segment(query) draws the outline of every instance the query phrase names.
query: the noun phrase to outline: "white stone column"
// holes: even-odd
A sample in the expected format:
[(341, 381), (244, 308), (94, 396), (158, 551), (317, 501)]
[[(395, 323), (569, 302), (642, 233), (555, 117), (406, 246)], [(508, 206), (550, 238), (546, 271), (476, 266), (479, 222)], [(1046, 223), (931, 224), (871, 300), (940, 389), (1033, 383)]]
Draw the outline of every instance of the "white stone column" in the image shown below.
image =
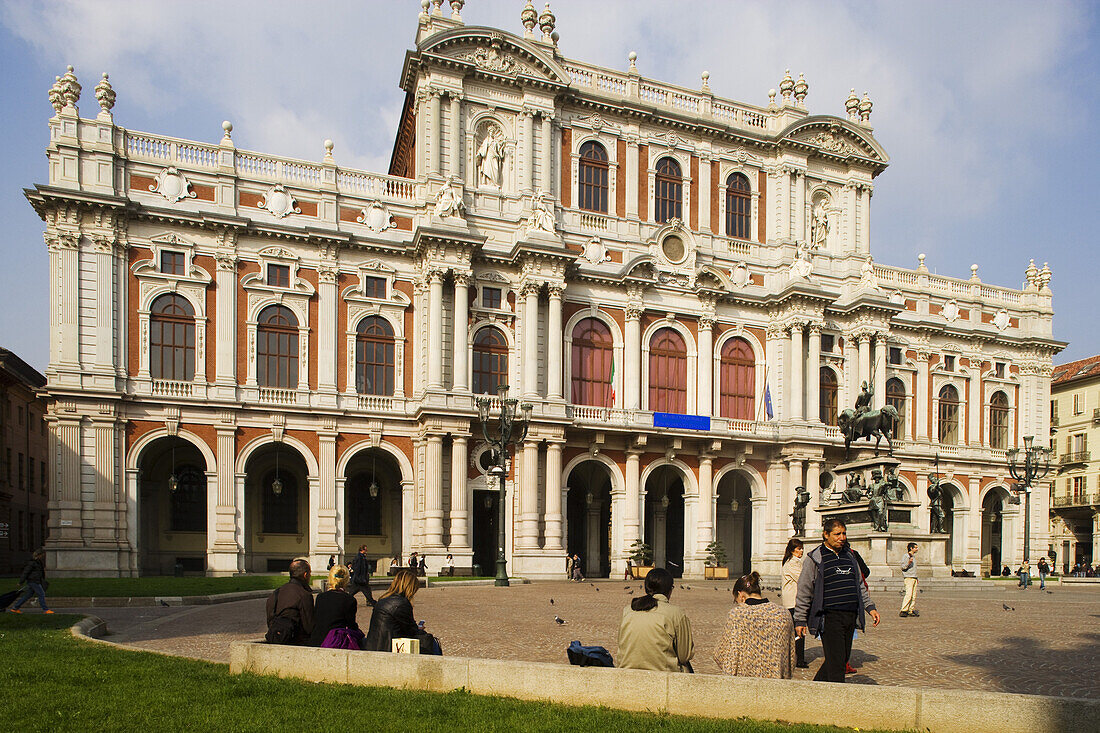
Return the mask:
[(533, 398), (538, 397), (538, 304), (540, 285), (536, 283), (527, 283), (523, 288), (522, 293), (524, 297), (524, 345), (522, 367), (522, 394), (526, 397)]
[(432, 433), (426, 437), (425, 462), (425, 517), (423, 546), (433, 548), (442, 548), (443, 511), (442, 498), (442, 473), (443, 469), (442, 444), (442, 435)]
[(916, 383), (913, 390), (913, 404), (916, 410), (916, 439), (925, 441), (929, 439), (928, 422), (931, 395), (929, 391), (929, 353), (918, 351), (916, 359)]
[(633, 543), (641, 538), (640, 531), (640, 455), (637, 451), (627, 450), (626, 457), (625, 490), (623, 531), (624, 551), (629, 552)]
[[(981, 386), (980, 370), (980, 361), (978, 366), (972, 366), (968, 380), (969, 394), (965, 408), (968, 424), (968, 428), (966, 444), (971, 445), (988, 444), (988, 430), (984, 441), (981, 440), (981, 426), (985, 409)], [(972, 365), (977, 360), (972, 358)]]
[(858, 382), (855, 386), (857, 390), (861, 387), (862, 381), (872, 385), (871, 372), (870, 347), (870, 338), (865, 335), (858, 337), (858, 356), (859, 362), (858, 371), (859, 377)]
[(236, 427), (232, 425), (219, 425), (216, 429), (216, 466), (215, 507), (213, 515), (213, 531), (208, 533), (209, 542), (208, 557), (209, 569), (213, 575), (231, 575), (239, 571), (239, 559), (243, 554), (241, 528), (237, 522), (238, 509), (243, 513), (243, 507), (236, 506), (235, 465), (235, 439)]
[(1094, 566), (1098, 561), (1100, 557), (1100, 511), (1092, 513), (1092, 532), (1091, 536), (1092, 544), (1092, 555)]
[(552, 186), (552, 177), (554, 156), (552, 146), (552, 115), (548, 112), (544, 111), (540, 113), (541, 118), (540, 139), (541, 146), (540, 177), (540, 189), (548, 196), (555, 196)]
[(236, 257), (219, 254), (217, 258), (216, 285), (216, 330), (215, 365), (217, 385), (224, 387), (234, 387), (237, 382), (236, 370), (237, 286)]
[(467, 480), (468, 437), (460, 435), (452, 436), (450, 496), (450, 550), (467, 553), (472, 545), (469, 530), (469, 515), (470, 495)]
[[(626, 173), (625, 177), (626, 193), (625, 200), (625, 217), (636, 221), (638, 214), (638, 177), (639, 155), (638, 140), (636, 136), (632, 135), (627, 138), (625, 169)], [(619, 216), (624, 216), (624, 212), (617, 212)]]
[(888, 352), (887, 341), (885, 335), (877, 335), (875, 338), (875, 356), (873, 366), (873, 381), (875, 392), (875, 397), (873, 407), (885, 405), (886, 383), (886, 369), (888, 358)]
[(442, 174), (441, 159), (442, 142), (441, 127), (441, 93), (437, 90), (430, 90), (429, 117), (429, 127), (428, 143), (430, 162), (430, 172), (436, 174)]
[(337, 433), (334, 423), (317, 431), (319, 452), (318, 461), (319, 474), (316, 493), (311, 491), (310, 504), (311, 509), (309, 554), (314, 567), (323, 567), (322, 563), (326, 562), (329, 555), (340, 555), (341, 549), (337, 543), (337, 517), (335, 484), (336, 478), (336, 445)]
[(534, 113), (532, 109), (525, 107), (522, 114), (522, 139), (520, 147), (519, 172), (520, 182), (518, 187), (521, 192), (528, 192), (532, 190), (532, 186), (534, 162), (534, 129), (533, 125)]
[(799, 170), (794, 173), (793, 180), (795, 191), (793, 200), (795, 227), (795, 232), (793, 238), (797, 241), (808, 241), (809, 239), (806, 224), (806, 179), (804, 171)]
[(522, 450), (522, 477), (519, 488), (520, 500), (520, 530), (517, 545), (525, 549), (532, 549), (537, 547), (538, 532), (538, 469), (539, 451), (538, 444), (533, 438), (524, 442)]
[[(806, 406), (806, 419), (815, 422), (820, 422), (820, 378), (821, 356), (821, 326), (812, 323), (809, 327), (807, 366), (805, 380), (807, 401)], [(816, 484), (811, 490), (811, 494), (817, 490)]]
[[(114, 343), (116, 327), (115, 319), (113, 275), (114, 271), (114, 243), (105, 237), (97, 237), (95, 250), (96, 284), (96, 313), (94, 329), (95, 359), (96, 368), (103, 371), (114, 371), (114, 362), (115, 350)], [(195, 373), (201, 373), (204, 365), (196, 365)]]
[(628, 306), (626, 312), (624, 368), (623, 406), (629, 410), (640, 410), (641, 370), (641, 309), (633, 306)]
[(699, 321), (698, 342), (699, 340), (697, 373), (698, 379), (696, 414), (706, 416), (714, 414), (713, 406), (714, 396), (713, 380), (714, 370), (713, 333), (714, 319), (704, 315)]
[(563, 344), (562, 321), (562, 296), (564, 285), (550, 284), (548, 288), (549, 297), (547, 335), (546, 333), (548, 398), (552, 400), (561, 400), (563, 396), (563, 367), (562, 356)]
[(338, 295), (336, 282), (337, 274), (335, 268), (321, 269), (319, 273), (318, 296), (318, 349), (317, 353), (318, 365), (318, 392), (330, 394), (334, 406), (337, 389), (337, 360), (336, 356)]
[(800, 322), (790, 326), (791, 379), (788, 387), (791, 399), (791, 408), (788, 418), (801, 421), (805, 417), (803, 409), (803, 395), (805, 382), (803, 370), (805, 363), (805, 355), (803, 345), (803, 326)]
[(860, 205), (859, 209), (860, 221), (860, 252), (865, 254), (870, 252), (870, 209), (871, 187), (866, 185), (860, 188), (859, 193)]
[(699, 484), (698, 507), (696, 517), (697, 557), (706, 558), (706, 546), (715, 539), (715, 492), (713, 482), (713, 456), (704, 453), (699, 455)]
[(766, 356), (765, 384), (759, 396), (760, 404), (757, 410), (757, 415), (760, 420), (768, 420), (765, 402), (765, 398), (768, 393), (768, 382), (773, 382), (777, 384), (777, 390), (771, 394), (774, 416), (779, 417), (785, 416), (786, 403), (783, 386), (784, 381), (783, 336), (782, 328), (770, 324), (766, 330), (765, 358)]
[(549, 551), (560, 551), (564, 548), (562, 540), (564, 519), (562, 513), (562, 443), (552, 441), (547, 443), (545, 481), (545, 549)]
[(461, 112), (461, 94), (451, 91), (449, 95), (450, 106), (449, 117), (450, 124), (449, 147), (449, 175), (461, 180), (460, 140), (462, 135)]
[(821, 492), (820, 481), (822, 462), (817, 460), (809, 460), (806, 465), (806, 481), (805, 486), (809, 493), (810, 499), (806, 509), (805, 535), (812, 538), (818, 535), (822, 523), (819, 512)]
[(442, 389), (443, 356), (442, 352), (443, 336), (443, 273), (434, 269), (428, 276), (429, 282), (429, 332), (428, 355), (428, 389)]
[(914, 523), (920, 532), (929, 532), (931, 521), (929, 499), (927, 495), (928, 483), (928, 472), (922, 469), (916, 472), (916, 480), (914, 489), (917, 495), (916, 500), (920, 502), (920, 506), (914, 510), (916, 514)]
[(468, 337), (469, 319), (468, 315), (469, 307), (469, 288), (470, 275), (465, 273), (456, 273), (454, 277), (454, 312), (453, 335), (453, 362), (452, 389), (456, 392), (465, 392), (469, 390), (468, 379), (468, 356), (469, 352)]
[(720, 230), (719, 222), (712, 222), (710, 217), (712, 199), (715, 193), (712, 189), (711, 170), (711, 160), (709, 155), (704, 154), (699, 157), (699, 200), (698, 205), (700, 230), (704, 232), (710, 232), (714, 230)]

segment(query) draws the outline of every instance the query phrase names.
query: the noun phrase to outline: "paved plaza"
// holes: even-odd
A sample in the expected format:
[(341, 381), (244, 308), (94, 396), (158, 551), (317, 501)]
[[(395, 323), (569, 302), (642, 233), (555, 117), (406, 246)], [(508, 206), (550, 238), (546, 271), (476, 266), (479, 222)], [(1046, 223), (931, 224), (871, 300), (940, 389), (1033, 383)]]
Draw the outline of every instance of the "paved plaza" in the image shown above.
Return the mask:
[[(949, 688), (1093, 698), (1100, 699), (1100, 588), (1020, 591), (1014, 585), (997, 592), (927, 591), (918, 597), (919, 618), (899, 619), (900, 593), (872, 594), (883, 616), (882, 624), (856, 640), (852, 659), (859, 672), (848, 679), (856, 683)], [(574, 639), (607, 647), (615, 656), (617, 632), (622, 609), (640, 590), (640, 583), (603, 581), (576, 584), (563, 581), (516, 585), (504, 590), (489, 586), (434, 586), (420, 591), (415, 600), (416, 615), (438, 636), (447, 655), (566, 663), (565, 648)], [(228, 662), (230, 641), (260, 638), (265, 630), (263, 599), (207, 606), (86, 610), (108, 621), (112, 641), (211, 661)], [(688, 582), (676, 587), (671, 601), (683, 607), (691, 620), (696, 642), (695, 670), (702, 673), (718, 672), (712, 656), (731, 603), (730, 582)], [(796, 679), (811, 679), (821, 660), (820, 644), (811, 638), (806, 649), (811, 668), (795, 671)], [(360, 605), (359, 622), (365, 631), (370, 619), (370, 608)], [(555, 614), (567, 622), (562, 626), (554, 622)]]

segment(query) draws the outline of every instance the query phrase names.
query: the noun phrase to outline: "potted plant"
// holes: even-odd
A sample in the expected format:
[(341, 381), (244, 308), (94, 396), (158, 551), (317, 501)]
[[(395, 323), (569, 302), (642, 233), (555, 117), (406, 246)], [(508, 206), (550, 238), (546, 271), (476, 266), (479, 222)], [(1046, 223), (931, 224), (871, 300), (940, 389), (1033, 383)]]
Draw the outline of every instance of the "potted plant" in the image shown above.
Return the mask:
[(632, 575), (636, 579), (643, 579), (650, 571), (654, 569), (653, 563), (653, 551), (651, 547), (640, 540), (636, 540), (631, 546), (628, 551), (631, 564)]
[(729, 570), (726, 566), (727, 556), (721, 541), (714, 540), (706, 546), (707, 556), (705, 559), (705, 579), (729, 579)]

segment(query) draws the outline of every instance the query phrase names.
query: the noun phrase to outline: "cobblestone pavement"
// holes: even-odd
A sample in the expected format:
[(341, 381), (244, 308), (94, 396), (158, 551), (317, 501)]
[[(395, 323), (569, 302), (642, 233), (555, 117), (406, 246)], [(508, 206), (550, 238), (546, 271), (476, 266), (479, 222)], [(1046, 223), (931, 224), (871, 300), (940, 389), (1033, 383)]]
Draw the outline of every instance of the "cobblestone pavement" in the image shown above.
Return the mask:
[[(883, 616), (881, 625), (856, 639), (852, 660), (859, 672), (848, 679), (856, 683), (965, 689), (1094, 698), (1100, 698), (1100, 589), (1055, 589), (1049, 593), (1012, 587), (992, 593), (929, 591), (918, 596), (919, 618), (898, 618), (901, 594), (872, 594)], [(516, 585), (509, 588), (436, 586), (421, 590), (415, 598), (415, 612), (439, 638), (447, 655), (566, 663), (565, 648), (571, 640), (606, 646), (615, 656), (617, 631), (623, 607), (641, 590), (639, 582), (613, 581), (574, 583), (563, 581)], [(264, 600), (252, 600), (209, 606), (86, 610), (108, 621), (112, 641), (211, 661), (228, 662), (230, 641), (261, 638), (264, 630)], [(727, 582), (687, 582), (673, 590), (672, 602), (685, 608), (692, 623), (696, 646), (695, 671), (716, 673), (712, 654), (732, 602)], [(807, 644), (808, 670), (795, 670), (796, 679), (811, 679), (821, 660), (820, 644), (811, 639)], [(369, 623), (370, 609), (360, 605), (359, 622), (364, 631)], [(567, 622), (560, 626), (554, 622), (555, 614)]]

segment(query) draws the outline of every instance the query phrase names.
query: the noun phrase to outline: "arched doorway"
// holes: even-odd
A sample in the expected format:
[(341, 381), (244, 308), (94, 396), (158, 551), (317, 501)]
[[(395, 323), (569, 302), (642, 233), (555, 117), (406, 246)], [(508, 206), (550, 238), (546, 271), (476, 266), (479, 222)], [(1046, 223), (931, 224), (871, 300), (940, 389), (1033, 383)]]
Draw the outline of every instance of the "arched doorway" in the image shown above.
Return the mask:
[(942, 485), (943, 490), (941, 500), (944, 512), (943, 527), (948, 539), (945, 548), (945, 563), (950, 569), (954, 566), (957, 559), (960, 570), (965, 559), (965, 524), (956, 514), (962, 515), (965, 511), (962, 493), (960, 489), (949, 481)]
[(646, 482), (644, 525), (644, 541), (652, 547), (655, 567), (665, 567), (675, 577), (682, 577), (683, 573), (685, 540), (684, 535), (684, 488), (683, 475), (677, 467), (665, 465), (653, 470)]
[(982, 564), (981, 571), (983, 575), (1000, 575), (1005, 556), (1004, 535), (1004, 517), (1005, 501), (1000, 491), (993, 489), (987, 493), (982, 503), (981, 526), (981, 548)]
[(566, 549), (570, 555), (577, 554), (582, 558), (582, 567), (586, 577), (610, 577), (611, 474), (608, 468), (597, 460), (587, 460), (574, 467), (568, 476), (566, 505), (567, 527)]
[[(494, 576), (497, 571), (499, 533), (500, 485), (499, 475), (491, 472), (495, 465), (495, 454), (487, 445), (483, 445), (474, 451), (476, 456), (475, 464), (481, 476), (470, 480), (472, 492), (472, 503), (470, 507), (470, 522), (472, 541), (474, 575)], [(507, 489), (509, 498), (513, 496), (514, 485), (509, 482)]]
[(205, 573), (206, 563), (208, 515), (207, 511), (208, 481), (206, 461), (197, 447), (182, 437), (167, 436), (153, 441), (143, 450), (139, 463), (139, 572), (143, 575), (171, 575), (178, 569), (185, 573)]
[[(343, 553), (345, 558), (353, 557), (362, 545), (367, 545), (367, 556), (371, 561), (390, 560), (402, 553), (402, 475), (397, 461), (382, 448), (368, 448), (352, 456), (345, 469), (342, 514)], [(389, 568), (389, 562), (383, 562), (382, 567)]]
[(284, 443), (271, 443), (255, 451), (249, 458), (245, 466), (245, 567), (250, 572), (285, 572), (292, 558), (309, 555), (309, 524), (308, 513), (310, 485), (307, 464), (296, 448)]
[(748, 477), (740, 471), (735, 470), (724, 475), (720, 480), (716, 494), (715, 521), (715, 537), (722, 545), (727, 555), (727, 564), (731, 576), (746, 574), (751, 571), (752, 541), (752, 521), (751, 488)]

